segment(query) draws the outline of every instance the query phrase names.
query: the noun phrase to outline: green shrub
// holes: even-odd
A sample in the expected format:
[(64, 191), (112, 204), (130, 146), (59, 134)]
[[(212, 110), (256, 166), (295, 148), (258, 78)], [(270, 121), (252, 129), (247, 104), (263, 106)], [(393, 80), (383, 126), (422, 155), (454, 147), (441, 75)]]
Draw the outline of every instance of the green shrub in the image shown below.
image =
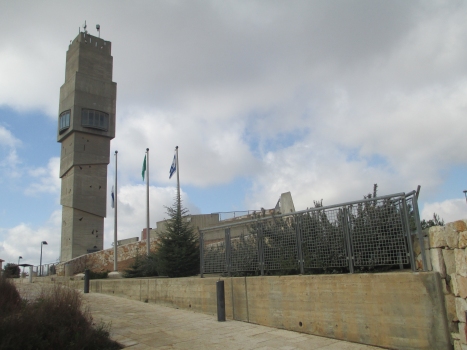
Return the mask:
[(435, 226), (444, 226), (445, 224), (443, 219), (440, 219), (439, 214), (438, 216), (435, 212), (433, 215), (433, 218), (434, 219), (426, 221), (424, 218), (421, 222), (421, 228), (424, 229)]
[(4, 268), (4, 275), (9, 278), (19, 278), (20, 276), (20, 268), (18, 265), (10, 263), (7, 263)]
[(145, 255), (137, 254), (134, 261), (129, 267), (129, 268), (124, 271), (123, 276), (125, 278), (148, 277), (158, 276), (158, 271), (157, 269), (158, 265), (157, 254), (154, 252), (150, 252), (149, 256)]
[(101, 272), (94, 272), (90, 270), (89, 273), (89, 278), (90, 280), (95, 279), (106, 279), (108, 276), (109, 271)]
[(143, 264), (144, 256), (141, 255), (137, 253), (135, 259), (128, 269), (124, 270), (124, 273), (121, 275), (125, 278), (129, 278), (144, 277), (145, 275), (143, 271)]

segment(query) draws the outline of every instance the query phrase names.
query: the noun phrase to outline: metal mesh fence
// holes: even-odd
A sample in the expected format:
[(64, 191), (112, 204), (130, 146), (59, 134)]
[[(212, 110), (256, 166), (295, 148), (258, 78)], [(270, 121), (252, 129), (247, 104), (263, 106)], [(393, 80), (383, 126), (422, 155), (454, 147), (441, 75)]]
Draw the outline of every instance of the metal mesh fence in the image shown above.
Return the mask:
[(231, 238), (230, 243), (231, 241), (231, 267), (230, 271), (234, 272), (241, 271), (253, 271), (258, 270), (259, 265), (258, 248), (258, 241), (257, 234), (253, 233), (247, 234), (242, 233), (239, 237)]
[(263, 238), (262, 243), (264, 265), (264, 269), (269, 270), (290, 270), (297, 269), (298, 267), (297, 240), (295, 226), (291, 217), (286, 219), (282, 218), (275, 219), (261, 223), (262, 234)]
[(220, 272), (222, 273), (227, 271), (226, 267), (225, 258), (225, 244), (224, 240), (219, 242), (207, 244), (204, 248), (204, 264), (203, 268), (205, 273), (216, 273)]
[(350, 235), (352, 244), (353, 260), (354, 266), (379, 266), (384, 265), (407, 264), (409, 263), (407, 242), (406, 237), (406, 228), (404, 224), (405, 214), (404, 210), (401, 206), (402, 201), (380, 200), (376, 200), (370, 202), (360, 203), (354, 206), (349, 206)]
[(415, 192), (411, 192), (351, 202), (333, 206), (315, 208), (287, 215), (265, 216), (233, 224), (204, 229), (200, 233), (201, 273), (220, 273), (255, 272), (263, 274), (268, 271), (275, 271), (304, 273), (305, 270), (338, 268), (340, 272), (353, 272), (355, 268), (373, 268), (379, 266), (411, 266), (414, 270), (414, 260), (411, 235), (416, 233), (421, 239), (421, 232)]
[(346, 267), (348, 263), (345, 243), (342, 210), (340, 209), (334, 209), (330, 210), (319, 210), (305, 213), (298, 218), (302, 235), (302, 241), (304, 261), (304, 268), (311, 268)]

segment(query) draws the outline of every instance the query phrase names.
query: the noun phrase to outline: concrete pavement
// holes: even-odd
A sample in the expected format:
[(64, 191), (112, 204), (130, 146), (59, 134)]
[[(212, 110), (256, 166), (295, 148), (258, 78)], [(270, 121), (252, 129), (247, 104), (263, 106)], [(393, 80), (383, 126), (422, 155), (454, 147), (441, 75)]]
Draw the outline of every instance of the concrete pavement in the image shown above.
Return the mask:
[(281, 349), (285, 350), (300, 349), (343, 350), (374, 350), (382, 348), (346, 342), (333, 339), (277, 329), (244, 322), (228, 320), (224, 322), (218, 322), (216, 316), (202, 314), (189, 311), (140, 302), (96, 293), (82, 294), (95, 321), (111, 322), (111, 337), (115, 340), (132, 350), (161, 349), (262, 349)]

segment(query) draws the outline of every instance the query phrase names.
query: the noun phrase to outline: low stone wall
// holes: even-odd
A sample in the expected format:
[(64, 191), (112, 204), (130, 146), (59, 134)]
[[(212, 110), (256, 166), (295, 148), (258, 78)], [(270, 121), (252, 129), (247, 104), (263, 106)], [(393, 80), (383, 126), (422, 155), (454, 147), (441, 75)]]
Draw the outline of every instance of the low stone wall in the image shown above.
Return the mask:
[[(330, 275), (278, 276), (223, 278), (225, 284), (226, 314), (227, 318), (289, 330), (361, 343), (396, 349), (451, 349), (440, 275), (435, 272), (415, 273), (409, 272)], [(214, 315), (217, 311), (216, 296), (216, 282), (219, 278), (187, 278), (167, 279), (146, 279), (90, 280), (90, 291), (195, 311)]]
[[(108, 249), (80, 256), (71, 260), (57, 264), (56, 267), (56, 273), (58, 276), (73, 275), (84, 272), (85, 268), (95, 272), (99, 272), (114, 271), (114, 247)], [(131, 265), (138, 254), (145, 254), (147, 249), (147, 240), (145, 240), (118, 246), (117, 249), (117, 256), (118, 270), (122, 271), (126, 269)], [(155, 251), (158, 241), (159, 240), (155, 238), (151, 240), (151, 251)]]
[(441, 279), (447, 313), (448, 323), (452, 341), (456, 350), (467, 350), (467, 333), (466, 322), (467, 300), (467, 226), (465, 220), (459, 220), (445, 225), (444, 227), (439, 226), (433, 227), (426, 231), (426, 235), (429, 242), (429, 246), (428, 250), (433, 270), (439, 273)]

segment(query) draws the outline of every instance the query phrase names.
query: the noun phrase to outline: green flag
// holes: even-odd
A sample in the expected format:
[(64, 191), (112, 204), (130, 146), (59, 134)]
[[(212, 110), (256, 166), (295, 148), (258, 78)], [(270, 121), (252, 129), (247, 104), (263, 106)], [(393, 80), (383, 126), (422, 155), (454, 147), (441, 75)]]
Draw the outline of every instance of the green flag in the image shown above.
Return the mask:
[(142, 178), (144, 182), (144, 178), (146, 169), (146, 156), (145, 154), (142, 170)]

